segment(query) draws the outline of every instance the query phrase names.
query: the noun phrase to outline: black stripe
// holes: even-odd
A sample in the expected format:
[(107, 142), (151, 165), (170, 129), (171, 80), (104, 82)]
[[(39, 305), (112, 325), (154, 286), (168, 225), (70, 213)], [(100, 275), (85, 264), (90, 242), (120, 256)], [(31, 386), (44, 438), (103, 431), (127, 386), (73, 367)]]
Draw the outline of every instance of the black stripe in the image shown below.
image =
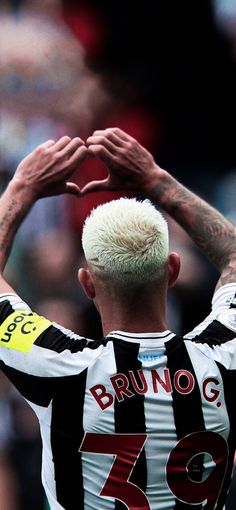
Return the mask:
[[(173, 399), (173, 409), (176, 432), (178, 440), (193, 432), (205, 430), (205, 426), (204, 421), (201, 402), (201, 395), (192, 363), (188, 354), (186, 347), (182, 338), (176, 337), (166, 343), (167, 367), (169, 368), (171, 380), (173, 381), (175, 373), (179, 370), (188, 370), (193, 376), (195, 381), (195, 385), (193, 389), (190, 393), (186, 394), (179, 393), (174, 386), (172, 395)], [(188, 465), (189, 474), (190, 478), (196, 481), (196, 482), (202, 480), (203, 465), (203, 457), (201, 456), (193, 458), (193, 462)], [(176, 510), (187, 510), (193, 506), (184, 503), (176, 499), (175, 506)], [(194, 510), (198, 510), (202, 509), (202, 505), (194, 505)], [(181, 384), (184, 385), (184, 379)]]
[(73, 353), (80, 352), (86, 347), (93, 350), (97, 349), (101, 344), (106, 345), (107, 341), (106, 339), (96, 340), (95, 341), (84, 338), (72, 338), (61, 330), (57, 328), (52, 325), (38, 337), (34, 343), (36, 345), (60, 353), (65, 350), (69, 350)]
[(217, 320), (216, 319), (210, 323), (201, 333), (192, 339), (190, 340), (197, 343), (205, 343), (209, 345), (209, 346), (220, 345), (235, 338), (235, 332), (229, 329)]
[(3, 300), (5, 301), (0, 302), (0, 324), (4, 324), (3, 323), (7, 318), (7, 317), (15, 311), (13, 307), (11, 305), (8, 300)]
[(57, 393), (52, 402), (51, 439), (51, 443), (54, 463), (55, 467), (55, 475), (56, 489), (58, 501), (66, 510), (84, 510), (84, 496), (81, 453), (78, 451), (84, 435), (83, 422), (83, 411), (87, 372), (87, 370), (79, 375), (60, 379), (57, 390)]
[[(130, 398), (125, 397), (122, 402), (115, 401), (115, 433), (146, 433), (144, 405), (144, 396), (134, 393), (136, 394)], [(139, 344), (131, 343), (117, 339), (113, 342), (117, 369), (117, 372), (124, 374), (128, 377), (130, 384), (129, 386), (132, 392), (133, 388), (128, 372), (130, 370), (135, 372), (143, 366), (138, 359), (139, 348)], [(145, 491), (147, 482), (147, 471), (145, 451), (143, 449), (131, 474), (130, 481)], [(115, 510), (127, 510), (127, 506), (116, 499)]]
[(0, 362), (0, 367), (12, 383), (23, 396), (28, 400), (33, 403), (44, 407), (48, 406), (52, 398), (53, 394), (53, 389), (57, 379), (48, 377), (49, 378), (35, 376), (24, 373), (14, 368), (10, 367), (6, 365), (2, 362)]
[(224, 392), (225, 402), (227, 410), (230, 426), (230, 430), (228, 439), (229, 455), (227, 470), (220, 496), (218, 500), (218, 504), (215, 510), (219, 510), (223, 508), (229, 487), (231, 482), (231, 478), (234, 461), (234, 457), (236, 442), (236, 408), (235, 404), (236, 384), (236, 371), (229, 371), (219, 363), (217, 363), (220, 372), (222, 377), (224, 388)]

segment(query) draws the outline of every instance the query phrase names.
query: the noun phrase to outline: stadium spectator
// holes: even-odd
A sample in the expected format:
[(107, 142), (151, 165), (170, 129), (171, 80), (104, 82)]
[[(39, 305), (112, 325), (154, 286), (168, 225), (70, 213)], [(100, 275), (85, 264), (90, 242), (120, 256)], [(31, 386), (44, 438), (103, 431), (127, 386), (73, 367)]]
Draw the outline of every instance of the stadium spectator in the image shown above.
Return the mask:
[(11, 384), (4, 374), (1, 371), (0, 378), (0, 418), (1, 416), (0, 424), (0, 508), (3, 508), (7, 510), (15, 510), (17, 507), (17, 495), (18, 489), (16, 480), (14, 476), (9, 457), (9, 452), (11, 447), (13, 435), (13, 430), (12, 415), (10, 401)]
[(87, 149), (80, 139), (61, 138), (58, 142), (48, 141), (22, 161), (1, 199), (0, 266), (3, 271), (16, 231), (38, 197), (66, 192), (80, 193), (76, 185), (67, 182), (77, 164), (89, 154), (99, 156), (109, 168), (108, 178), (90, 183), (82, 191), (83, 195), (92, 191), (122, 189), (149, 197), (176, 220), (217, 267), (220, 275), (209, 316), (185, 337), (178, 337), (168, 329), (166, 318), (166, 290), (173, 285), (178, 277), (180, 258), (176, 252), (168, 253), (168, 229), (165, 219), (150, 202), (124, 198), (109, 202), (96, 209), (85, 223), (82, 240), (88, 267), (79, 269), (79, 279), (88, 297), (94, 301), (101, 315), (104, 338), (95, 342), (81, 337), (33, 313), (8, 284), (2, 274), (0, 284), (1, 293), (0, 303), (1, 321), (0, 356), (2, 369), (30, 403), (39, 418), (43, 443), (43, 481), (51, 509), (97, 508), (168, 509), (200, 508), (206, 500), (208, 508), (222, 509), (230, 483), (234, 454), (235, 418), (234, 391), (236, 362), (235, 263), (236, 246), (235, 227), (216, 210), (175, 180), (172, 176), (157, 165), (149, 152), (123, 131), (115, 128), (96, 132), (87, 141)]
[[(85, 61), (86, 55), (81, 43), (75, 38), (61, 17), (60, 1), (56, 0), (32, 0), (21, 3), (17, 12), (10, 10), (10, 1), (7, 9), (0, 1), (0, 20), (1, 24), (0, 39), (0, 182), (1, 189), (5, 181), (9, 182), (14, 169), (23, 158), (46, 138), (57, 139), (66, 133), (73, 137), (75, 132), (86, 137), (94, 128), (94, 120), (108, 101), (107, 94), (104, 90), (99, 75), (90, 71)], [(20, 248), (26, 249), (42, 234), (55, 228), (60, 228), (67, 214), (67, 202), (57, 197), (49, 197), (44, 203), (38, 202), (27, 219), (21, 232), (19, 242)], [(37, 231), (32, 227), (37, 219), (38, 225)]]

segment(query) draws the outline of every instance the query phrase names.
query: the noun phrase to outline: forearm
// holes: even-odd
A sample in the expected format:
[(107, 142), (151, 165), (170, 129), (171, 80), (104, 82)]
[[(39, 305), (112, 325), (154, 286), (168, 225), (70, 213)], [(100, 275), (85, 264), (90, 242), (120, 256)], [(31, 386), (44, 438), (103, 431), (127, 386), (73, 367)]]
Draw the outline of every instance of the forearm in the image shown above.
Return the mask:
[(13, 179), (8, 186), (0, 199), (0, 274), (2, 274), (6, 264), (13, 242), (16, 233), (22, 222), (34, 203), (34, 197), (30, 190), (25, 188), (19, 180)]
[[(235, 281), (236, 277), (236, 227), (219, 212), (202, 199), (187, 189), (169, 174), (164, 171), (159, 172), (159, 177), (152, 187), (149, 192), (150, 197), (156, 201), (167, 213), (179, 223), (203, 252), (217, 268), (222, 275), (222, 279), (226, 279), (228, 283), (230, 280)], [(225, 282), (222, 280), (221, 285)]]
[(87, 149), (84, 143), (80, 138), (76, 137), (72, 139), (68, 136), (64, 136), (57, 141), (49, 140), (40, 145), (19, 164), (12, 180), (9, 184), (6, 190), (0, 199), (0, 292), (11, 292), (11, 288), (7, 283), (2, 276), (3, 271), (9, 255), (16, 232), (22, 222), (36, 200), (43, 197), (70, 193), (80, 196), (80, 191), (78, 187), (75, 183), (68, 181), (81, 161), (87, 156)]

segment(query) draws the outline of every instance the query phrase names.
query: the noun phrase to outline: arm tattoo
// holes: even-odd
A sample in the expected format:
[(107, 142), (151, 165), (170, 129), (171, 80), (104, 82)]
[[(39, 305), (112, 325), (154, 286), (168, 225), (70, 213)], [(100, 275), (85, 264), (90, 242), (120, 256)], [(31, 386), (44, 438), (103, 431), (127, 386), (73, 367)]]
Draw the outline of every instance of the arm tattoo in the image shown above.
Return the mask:
[(1, 271), (4, 267), (11, 249), (15, 233), (20, 225), (26, 214), (29, 209), (21, 205), (13, 198), (12, 199), (9, 206), (6, 212), (1, 219), (0, 224), (0, 269)]
[(157, 196), (159, 195), (159, 202), (164, 209), (181, 225), (203, 252), (218, 269), (222, 273), (220, 281), (222, 285), (228, 282), (236, 281), (236, 227), (219, 212), (199, 197), (180, 184), (175, 179), (171, 178), (169, 182), (163, 183), (157, 191)]

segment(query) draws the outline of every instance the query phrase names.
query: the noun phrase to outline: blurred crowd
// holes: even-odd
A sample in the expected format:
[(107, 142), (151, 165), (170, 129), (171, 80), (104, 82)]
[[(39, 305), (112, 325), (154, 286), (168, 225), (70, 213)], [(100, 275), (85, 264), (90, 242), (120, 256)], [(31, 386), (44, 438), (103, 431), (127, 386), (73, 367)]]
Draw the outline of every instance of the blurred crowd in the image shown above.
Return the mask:
[[(65, 134), (85, 139), (96, 129), (117, 125), (136, 138), (153, 153), (158, 162), (218, 207), (235, 222), (236, 215), (236, 152), (224, 123), (227, 104), (232, 115), (236, 106), (225, 93), (230, 91), (236, 83), (236, 10), (229, 16), (220, 0), (215, 3), (198, 1), (197, 19), (207, 30), (206, 40), (199, 39), (199, 26), (195, 25), (187, 2), (183, 2), (186, 21), (172, 4), (173, 14), (169, 8), (169, 2), (161, 0), (149, 4), (143, 13), (138, 6), (130, 8), (121, 0), (118, 10), (107, 1), (33, 0), (2, 0), (0, 6), (0, 191), (4, 190), (20, 160), (38, 144), (50, 138), (56, 139)], [(97, 312), (84, 296), (77, 282), (77, 268), (84, 264), (80, 238), (84, 219), (93, 207), (120, 194), (96, 193), (80, 200), (67, 196), (43, 199), (37, 203), (19, 231), (6, 271), (8, 280), (21, 296), (39, 313), (85, 337), (98, 338), (103, 334)], [(37, 421), (30, 409), (4, 376), (0, 374), (0, 508), (6, 510), (45, 510), (47, 505), (40, 482), (41, 446)], [(214, 268), (205, 260), (180, 227), (170, 220), (171, 248), (181, 253), (182, 269), (178, 283), (170, 292), (168, 309), (170, 328), (179, 333), (188, 331), (209, 312), (211, 296), (218, 277)], [(75, 181), (82, 185), (92, 179), (107, 175), (103, 163), (95, 159), (84, 162), (75, 174)], [(221, 81), (222, 98), (218, 95), (215, 104), (205, 70), (209, 65), (211, 76), (216, 79), (216, 63), (227, 81), (224, 88)], [(182, 50), (187, 45), (191, 30), (197, 38), (188, 55)], [(197, 73), (201, 62), (203, 67), (201, 76)], [(227, 510), (235, 510), (234, 502)], [(184, 36), (180, 24), (186, 28)]]

